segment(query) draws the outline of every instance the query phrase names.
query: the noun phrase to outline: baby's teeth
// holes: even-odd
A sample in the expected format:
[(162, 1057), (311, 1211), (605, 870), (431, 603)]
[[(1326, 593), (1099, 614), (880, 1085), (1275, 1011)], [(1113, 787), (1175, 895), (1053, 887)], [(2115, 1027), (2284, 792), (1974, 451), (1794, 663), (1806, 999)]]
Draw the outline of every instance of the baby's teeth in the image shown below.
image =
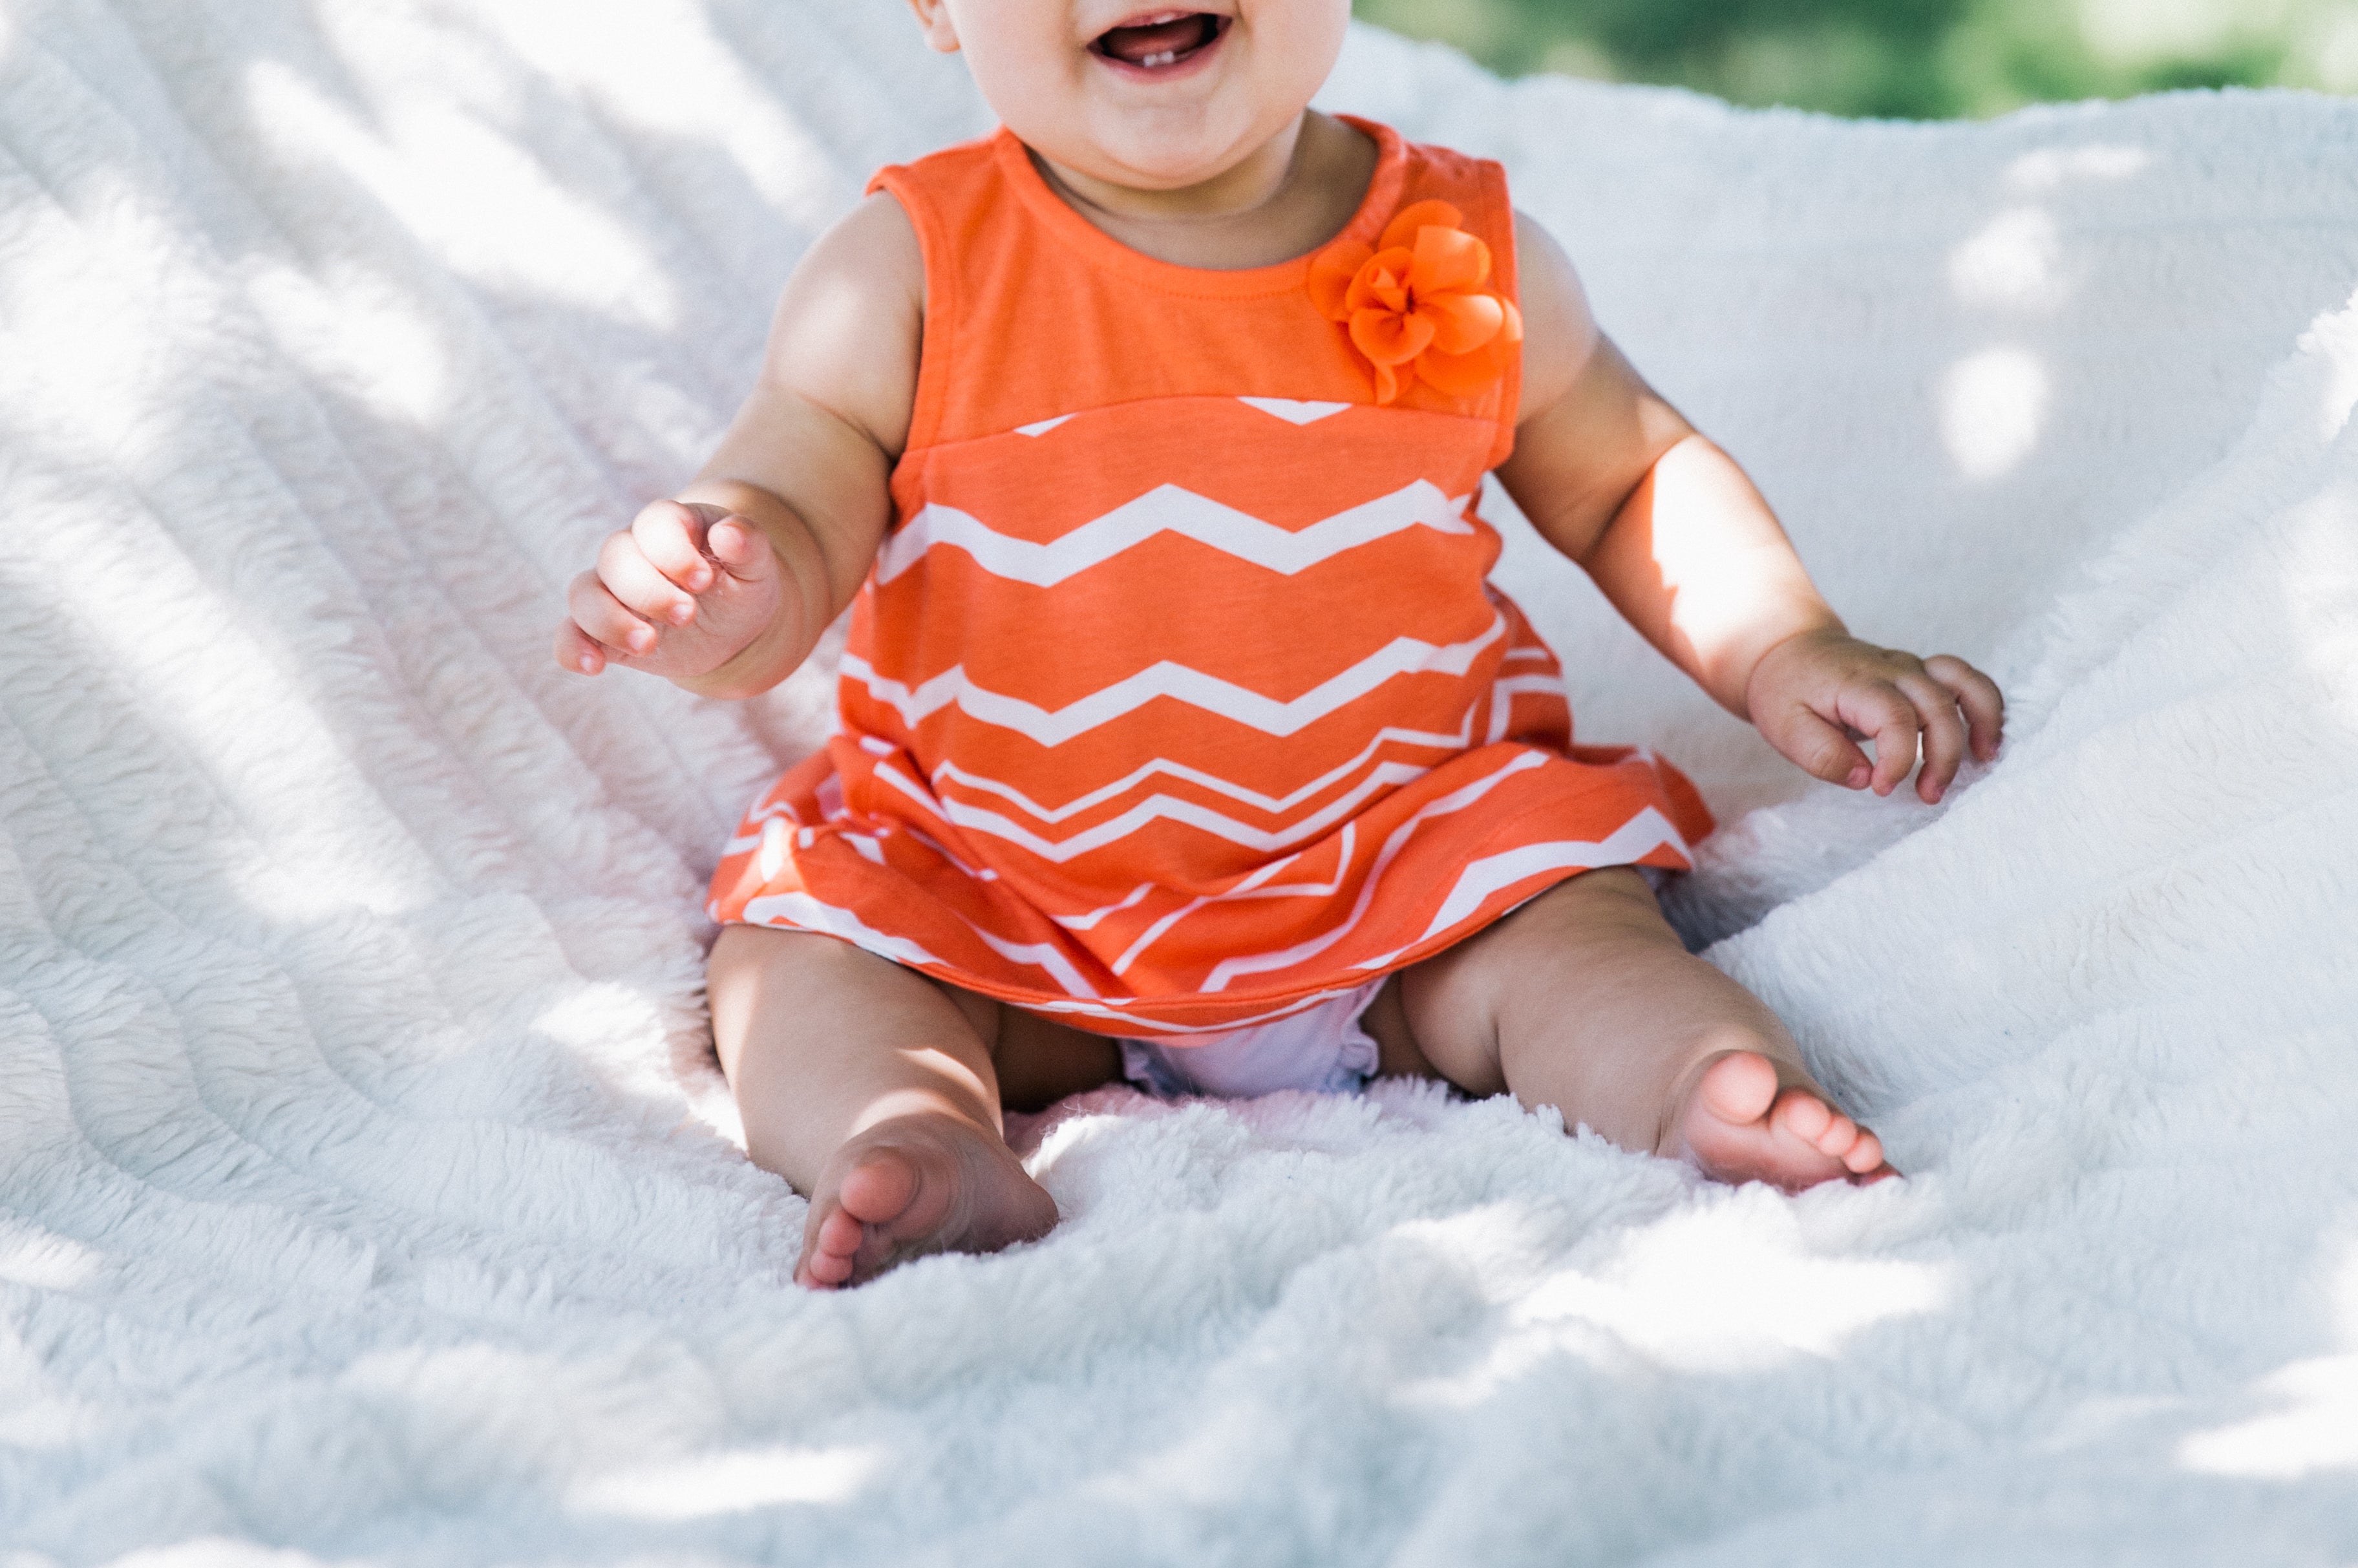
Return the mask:
[(1151, 69), (1176, 62), (1177, 52), (1174, 49), (1150, 55), (1142, 59), (1141, 64)]

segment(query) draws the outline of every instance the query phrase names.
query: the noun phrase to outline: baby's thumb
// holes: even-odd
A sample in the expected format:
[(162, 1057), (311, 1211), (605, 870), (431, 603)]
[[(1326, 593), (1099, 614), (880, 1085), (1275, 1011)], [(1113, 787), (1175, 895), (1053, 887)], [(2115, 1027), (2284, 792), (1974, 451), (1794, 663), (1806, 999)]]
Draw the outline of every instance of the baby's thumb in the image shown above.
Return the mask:
[(1796, 708), (1768, 738), (1785, 756), (1816, 778), (1855, 789), (1865, 787), (1872, 779), (1872, 767), (1864, 752), (1841, 730), (1808, 708)]
[(707, 535), (707, 546), (711, 556), (730, 576), (742, 581), (755, 581), (767, 577), (774, 567), (774, 557), (766, 538), (753, 525), (732, 514), (713, 524)]

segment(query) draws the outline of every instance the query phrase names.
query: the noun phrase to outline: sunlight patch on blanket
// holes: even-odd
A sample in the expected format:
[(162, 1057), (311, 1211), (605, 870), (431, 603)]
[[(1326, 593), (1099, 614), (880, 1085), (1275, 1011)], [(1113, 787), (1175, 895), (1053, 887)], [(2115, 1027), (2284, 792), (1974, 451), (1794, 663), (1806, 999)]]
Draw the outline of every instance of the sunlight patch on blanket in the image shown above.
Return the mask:
[(1983, 482), (2001, 478), (2019, 466), (2037, 448), (2047, 409), (2049, 384), (2047, 373), (2037, 355), (2021, 346), (1997, 346), (1976, 352), (1957, 362), (1944, 377), (1942, 389), (1942, 433), (1951, 456), (1965, 477)]
[(2344, 1354), (2311, 1358), (2287, 1367), (2261, 1380), (2255, 1391), (2259, 1403), (2275, 1408), (2252, 1419), (2190, 1436), (2179, 1445), (2179, 1460), (2189, 1469), (2221, 1475), (2289, 1481), (2315, 1472), (2358, 1470), (2358, 1247), (2347, 1248), (2329, 1290)]
[[(534, 50), (538, 66), (640, 134), (676, 148), (710, 148), (716, 168), (744, 175), (763, 200), (799, 222), (816, 226), (831, 221), (843, 192), (827, 148), (803, 123), (802, 105), (780, 100), (714, 29), (715, 18), (706, 7), (687, 2), (582, 5), (565, 0), (530, 0), (492, 9), (485, 22)], [(617, 30), (627, 30), (633, 46), (624, 52), (612, 48)], [(345, 47), (366, 50), (366, 37), (354, 37)], [(696, 91), (681, 92), (676, 83), (695, 81)]]
[(323, 265), (316, 278), (295, 267), (268, 265), (258, 270), (251, 284), (256, 304), (274, 320), (289, 352), (323, 379), (347, 390), (386, 416), (424, 429), (448, 413), (452, 373), (449, 351), (431, 317), (405, 294), (394, 279), (346, 259)]
[(1572, 1270), (1541, 1280), (1509, 1314), (1513, 1329), (1541, 1337), (1559, 1325), (1580, 1323), (1605, 1328), (1642, 1357), (1684, 1371), (1748, 1371), (1796, 1356), (1833, 1357), (1846, 1340), (1878, 1322), (1936, 1312), (1952, 1293), (1952, 1270), (1944, 1264), (1823, 1256), (1808, 1249), (1791, 1206), (1763, 1189), (1754, 1188), (1674, 1215), (1631, 1235), (1595, 1269)]
[(2147, 171), (2155, 165), (2156, 156), (2153, 148), (2128, 144), (2096, 142), (2079, 146), (2043, 147), (2020, 155), (2007, 166), (2002, 178), (2008, 187), (2028, 192), (2048, 192), (2073, 180), (2123, 180)]
[(2302, 349), (2323, 357), (2329, 367), (2320, 404), (2319, 438), (2331, 442), (2342, 434), (2358, 406), (2358, 296), (2343, 308), (2320, 316), (2302, 340)]
[(1974, 307), (2046, 312), (2062, 304), (2070, 294), (2061, 265), (2060, 230), (2053, 214), (2043, 207), (2018, 207), (2001, 211), (1950, 254), (1948, 273), (1960, 301)]
[(2358, 734), (2358, 481), (2331, 489), (2305, 506), (2300, 527), (2289, 546), (2292, 557), (2282, 578), (2288, 625), (2299, 643), (2309, 666), (2323, 684), (2333, 713), (2353, 734)]
[(247, 69), (244, 87), (252, 114), (283, 153), (354, 177), (409, 226), (438, 237), (453, 265), (465, 276), (492, 287), (513, 287), (656, 330), (677, 326), (680, 308), (673, 285), (641, 236), (462, 107), (435, 100), (378, 107), (368, 124), (287, 66), (263, 59)]
[(874, 1447), (806, 1448), (779, 1447), (724, 1453), (614, 1472), (575, 1487), (568, 1496), (568, 1506), (583, 1512), (655, 1520), (703, 1518), (790, 1503), (837, 1504), (850, 1502), (887, 1459), (885, 1450)]
[(1801, 1358), (1839, 1357), (1848, 1340), (1877, 1325), (1936, 1313), (1951, 1303), (1957, 1288), (1954, 1263), (1844, 1257), (1814, 1245), (1792, 1206), (1763, 1188), (1722, 1195), (1582, 1249), (1573, 1267), (1532, 1271), (1527, 1261), (1544, 1255), (1547, 1227), (1521, 1205), (1500, 1204), (1401, 1230), (1501, 1285), (1511, 1279), (1490, 1346), (1473, 1365), (1415, 1384), (1413, 1398), (1441, 1408), (1475, 1408), (1555, 1357), (1570, 1356), (1608, 1375), (1634, 1364), (1710, 1377), (1755, 1373)]

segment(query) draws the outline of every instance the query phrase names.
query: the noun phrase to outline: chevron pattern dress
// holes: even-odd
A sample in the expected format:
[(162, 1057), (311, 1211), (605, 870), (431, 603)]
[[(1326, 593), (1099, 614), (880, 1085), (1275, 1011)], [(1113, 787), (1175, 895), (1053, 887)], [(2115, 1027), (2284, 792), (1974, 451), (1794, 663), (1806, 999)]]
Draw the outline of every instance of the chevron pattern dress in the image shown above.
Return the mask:
[(1688, 780), (1642, 750), (1575, 747), (1557, 659), (1487, 579), (1499, 542), (1476, 508), (1483, 476), (1510, 451), (1519, 367), (1511, 213), (1499, 168), (1353, 121), (1379, 145), (1378, 169), (1353, 223), (1317, 256), (1238, 272), (1170, 265), (1120, 245), (1064, 204), (1007, 132), (878, 175), (911, 215), (924, 251), (927, 299), (913, 431), (891, 481), (895, 520), (855, 605), (838, 683), (839, 733), (752, 805), (715, 872), (714, 919), (830, 935), (946, 981), (1105, 1034), (1178, 1043), (1293, 1013), (1457, 943), (1564, 877), (1617, 863), (1682, 869), (1711, 820)]

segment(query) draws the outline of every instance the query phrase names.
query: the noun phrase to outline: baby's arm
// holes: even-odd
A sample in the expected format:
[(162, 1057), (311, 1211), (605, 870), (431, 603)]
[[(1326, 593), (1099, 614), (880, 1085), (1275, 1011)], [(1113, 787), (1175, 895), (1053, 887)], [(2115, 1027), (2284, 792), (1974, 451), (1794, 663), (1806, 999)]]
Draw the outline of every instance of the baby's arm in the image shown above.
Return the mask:
[(914, 399), (923, 310), (923, 258), (905, 212), (890, 195), (873, 195), (813, 244), (788, 281), (775, 312), (759, 381), (700, 475), (675, 498), (652, 503), (601, 546), (596, 568), (574, 579), (554, 651), (561, 666), (593, 676), (613, 662), (661, 675), (701, 695), (741, 698), (765, 690), (792, 673), (863, 581), (889, 519), (888, 474), (906, 438)]
[[(1996, 684), (1962, 660), (1878, 648), (1855, 639), (1816, 590), (1769, 507), (1737, 465), (1649, 387), (1595, 323), (1572, 264), (1541, 226), (1518, 215), (1520, 296), (1525, 325), (1524, 368), (1516, 449), (1498, 477), (1544, 537), (1587, 571), (1625, 618), (1728, 710), (1752, 722), (1778, 751), (1817, 778), (1888, 795), (1913, 767), (1920, 735), (1925, 762), (1916, 788), (1923, 801), (1938, 802), (1968, 751), (1985, 762), (1997, 752), (2003, 702)], [(1853, 738), (1876, 739), (1872, 765)]]

